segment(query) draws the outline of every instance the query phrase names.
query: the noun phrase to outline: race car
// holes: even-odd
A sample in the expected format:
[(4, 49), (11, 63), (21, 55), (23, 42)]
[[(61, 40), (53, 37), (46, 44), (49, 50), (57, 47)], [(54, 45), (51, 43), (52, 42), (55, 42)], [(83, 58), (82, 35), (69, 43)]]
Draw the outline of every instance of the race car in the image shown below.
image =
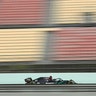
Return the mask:
[(48, 77), (40, 77), (33, 80), (32, 81), (32, 77), (31, 79), (30, 77), (25, 79), (26, 84), (25, 82), (25, 84), (32, 85), (44, 84), (42, 85), (47, 84), (45, 85), (53, 84), (57, 85), (70, 84), (77, 84), (74, 80), (70, 79), (72, 80), (64, 80), (60, 78), (52, 79), (52, 76)]

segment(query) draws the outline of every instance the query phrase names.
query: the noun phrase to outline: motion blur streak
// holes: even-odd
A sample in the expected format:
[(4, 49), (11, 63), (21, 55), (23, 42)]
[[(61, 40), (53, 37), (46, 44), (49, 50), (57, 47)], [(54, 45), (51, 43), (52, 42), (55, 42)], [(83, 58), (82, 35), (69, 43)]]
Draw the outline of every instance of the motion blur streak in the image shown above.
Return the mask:
[(15, 92), (11, 92), (13, 93), (8, 92), (4, 93), (6, 92), (2, 93), (4, 92), (0, 93), (0, 96), (54, 96), (52, 95), (57, 96), (96, 96), (96, 92), (25, 92), (21, 93), (23, 92), (17, 92), (19, 93)]

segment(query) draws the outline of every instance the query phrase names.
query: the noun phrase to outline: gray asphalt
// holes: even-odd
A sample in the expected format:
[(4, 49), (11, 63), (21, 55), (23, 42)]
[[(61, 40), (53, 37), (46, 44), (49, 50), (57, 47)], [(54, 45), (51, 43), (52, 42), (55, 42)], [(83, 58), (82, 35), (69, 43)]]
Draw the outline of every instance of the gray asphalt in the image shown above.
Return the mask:
[(96, 96), (96, 92), (10, 92), (12, 93), (6, 92), (2, 92), (1, 94), (0, 92), (0, 96)]
[(57, 85), (59, 86), (55, 85), (46, 85), (48, 86), (44, 85), (1, 85), (0, 88), (0, 96), (96, 96), (96, 85), (92, 84), (94, 85)]

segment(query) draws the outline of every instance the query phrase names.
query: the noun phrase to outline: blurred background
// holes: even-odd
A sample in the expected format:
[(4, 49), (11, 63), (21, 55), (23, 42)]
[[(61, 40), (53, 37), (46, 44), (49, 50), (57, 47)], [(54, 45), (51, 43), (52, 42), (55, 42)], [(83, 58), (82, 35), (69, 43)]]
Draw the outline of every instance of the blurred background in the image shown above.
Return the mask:
[(57, 73), (68, 72), (96, 72), (96, 0), (43, 0), (1, 0), (0, 3), (0, 73), (26, 73), (24, 72), (31, 73), (29, 72), (36, 73), (48, 73), (53, 72)]

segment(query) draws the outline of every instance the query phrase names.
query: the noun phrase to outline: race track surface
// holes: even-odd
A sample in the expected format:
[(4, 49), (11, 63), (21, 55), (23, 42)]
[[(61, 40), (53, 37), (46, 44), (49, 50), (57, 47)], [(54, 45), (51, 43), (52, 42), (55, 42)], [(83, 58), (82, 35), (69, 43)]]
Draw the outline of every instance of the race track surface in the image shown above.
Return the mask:
[(96, 96), (96, 92), (36, 92), (38, 93), (34, 92), (12, 92), (14, 93), (10, 92), (12, 93), (8, 92), (4, 93), (5, 92), (1, 93), (0, 92), (0, 96)]
[(96, 85), (92, 84), (94, 85), (81, 85), (75, 84), (77, 85), (0, 85), (0, 96), (96, 96)]

